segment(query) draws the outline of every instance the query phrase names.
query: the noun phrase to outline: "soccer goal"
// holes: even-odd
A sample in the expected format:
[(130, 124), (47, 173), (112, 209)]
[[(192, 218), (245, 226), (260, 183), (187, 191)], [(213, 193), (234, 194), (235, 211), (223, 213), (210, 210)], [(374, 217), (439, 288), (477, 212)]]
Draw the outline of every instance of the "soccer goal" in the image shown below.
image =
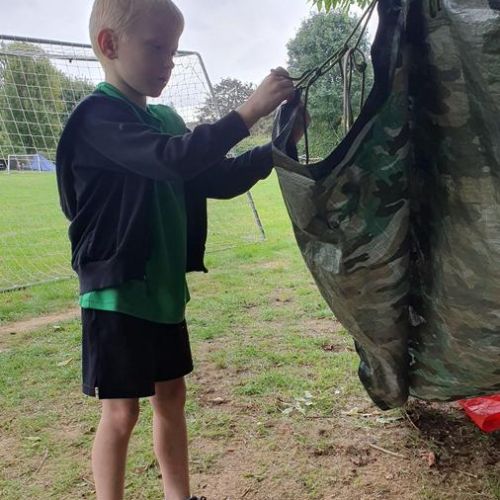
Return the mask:
[(38, 155), (8, 155), (7, 164), (7, 173), (16, 172), (36, 171), (41, 172), (39, 157)]
[(43, 161), (41, 155), (37, 154), (29, 155), (16, 155), (12, 154), (8, 155), (7, 162), (7, 167), (6, 169), (7, 173), (18, 172), (38, 172), (49, 171), (43, 167)]
[[(42, 172), (53, 172), (57, 143), (63, 125), (75, 105), (103, 79), (102, 70), (89, 45), (11, 36), (0, 35), (0, 165), (7, 168), (0, 168), (0, 201), (2, 208), (0, 223), (0, 291), (22, 287), (35, 283), (60, 279), (73, 276), (69, 264), (69, 244), (66, 236), (67, 224), (59, 209), (55, 175), (38, 175)], [(217, 104), (209, 77), (201, 57), (197, 52), (179, 51), (175, 58), (175, 68), (170, 82), (163, 94), (151, 102), (166, 104), (176, 109), (191, 129), (198, 124), (201, 108), (211, 105), (217, 111)], [(252, 196), (248, 194), (229, 201), (209, 200), (209, 237), (207, 245), (207, 252), (223, 250), (238, 245), (257, 242), (265, 237)], [(23, 172), (23, 175), (6, 175), (15, 172)]]

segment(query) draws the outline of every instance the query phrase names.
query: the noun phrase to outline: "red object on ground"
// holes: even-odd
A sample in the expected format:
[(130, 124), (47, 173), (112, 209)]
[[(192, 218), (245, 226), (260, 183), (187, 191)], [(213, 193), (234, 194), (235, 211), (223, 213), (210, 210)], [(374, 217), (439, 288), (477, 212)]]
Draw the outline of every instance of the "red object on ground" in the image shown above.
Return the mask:
[(500, 430), (500, 394), (481, 397), (457, 401), (464, 409), (466, 413), (471, 419), (482, 431), (489, 432)]

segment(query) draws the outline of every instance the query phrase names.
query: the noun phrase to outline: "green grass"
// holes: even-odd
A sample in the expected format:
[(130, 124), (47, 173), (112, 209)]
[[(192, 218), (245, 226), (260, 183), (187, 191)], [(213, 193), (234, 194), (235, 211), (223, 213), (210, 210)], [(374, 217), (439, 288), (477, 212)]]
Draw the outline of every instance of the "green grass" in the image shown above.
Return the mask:
[(75, 278), (28, 287), (10, 292), (0, 293), (0, 325), (10, 322), (21, 320), (25, 318), (38, 316), (66, 310), (77, 305), (78, 293), (78, 285)]
[[(335, 491), (339, 498), (457, 499), (475, 498), (498, 499), (499, 485), (495, 465), (487, 465), (498, 446), (494, 437), (482, 436), (458, 411), (455, 418), (464, 420), (459, 432), (473, 461), (456, 453), (453, 469), (430, 469), (422, 457), (430, 448), (440, 454), (447, 445), (430, 441), (418, 434), (396, 410), (382, 416), (370, 403), (357, 378), (357, 360), (350, 337), (333, 320), (304, 265), (296, 245), (274, 175), (257, 186), (253, 193), (268, 236), (264, 243), (243, 245), (207, 255), (208, 273), (188, 276), (192, 299), (187, 309), (196, 371), (188, 377), (189, 394), (187, 414), (191, 445), (191, 466), (194, 490), (216, 500), (223, 498), (300, 498), (313, 500), (330, 497)], [(55, 328), (52, 324), (29, 333), (0, 336), (0, 498), (10, 500), (25, 498), (56, 499), (92, 498), (89, 452), (98, 418), (97, 402), (80, 394), (80, 325), (76, 320)], [(147, 401), (141, 402), (141, 418), (130, 445), (126, 497), (133, 499), (161, 499), (157, 467), (151, 448), (151, 409)], [(0, 295), (0, 319), (7, 320), (21, 319), (74, 306), (78, 288), (74, 279)], [(364, 449), (369, 441), (406, 455), (405, 461), (372, 450), (367, 466), (356, 467), (351, 449)], [(457, 441), (453, 441), (449, 453), (456, 452)]]
[(0, 290), (21, 284), (43, 281), (70, 275), (69, 254), (69, 246), (66, 235), (67, 223), (60, 209), (57, 192), (56, 177), (54, 173), (0, 173), (0, 199), (2, 216), (0, 220)]

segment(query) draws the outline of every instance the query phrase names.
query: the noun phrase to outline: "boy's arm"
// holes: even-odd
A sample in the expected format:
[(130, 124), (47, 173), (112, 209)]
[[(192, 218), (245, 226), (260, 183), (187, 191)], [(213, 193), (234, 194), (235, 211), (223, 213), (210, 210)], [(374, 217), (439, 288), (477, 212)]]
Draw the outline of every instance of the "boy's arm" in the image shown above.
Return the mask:
[(187, 188), (196, 192), (204, 197), (209, 198), (228, 199), (243, 194), (253, 187), (258, 181), (264, 179), (269, 176), (273, 167), (272, 148), (272, 144), (270, 143), (255, 148), (234, 158), (226, 158), (217, 164), (211, 167), (197, 176), (188, 183)]
[[(203, 197), (227, 199), (240, 195), (247, 191), (260, 180), (266, 178), (273, 169), (272, 144), (270, 143), (251, 150), (235, 158), (226, 158), (194, 178), (188, 185)], [(299, 103), (299, 108), (293, 130), (287, 145), (287, 154), (293, 158), (297, 158), (297, 145), (310, 121), (309, 114), (304, 110), (303, 105)]]
[[(188, 180), (221, 161), (232, 147), (249, 134), (248, 129), (239, 114), (233, 111), (212, 125), (200, 125), (191, 132), (180, 136), (171, 136), (157, 132), (139, 121), (134, 113), (128, 107), (107, 98), (93, 96), (86, 102), (82, 103), (83, 109), (79, 110), (80, 118), (73, 123), (73, 131), (80, 145), (74, 151), (74, 164), (82, 167), (107, 169), (119, 172), (126, 171), (157, 180), (170, 180), (177, 179)], [(73, 134), (68, 130), (68, 143)]]

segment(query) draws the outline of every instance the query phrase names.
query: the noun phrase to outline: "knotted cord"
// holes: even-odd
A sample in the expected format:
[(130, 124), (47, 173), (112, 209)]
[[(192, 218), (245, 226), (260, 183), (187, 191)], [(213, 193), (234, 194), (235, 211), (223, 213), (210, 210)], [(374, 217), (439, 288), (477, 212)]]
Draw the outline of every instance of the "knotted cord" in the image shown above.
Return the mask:
[[(295, 82), (295, 88), (299, 91), (303, 93), (303, 123), (306, 124), (307, 108), (310, 88), (318, 79), (333, 69), (338, 65), (344, 84), (344, 104), (343, 111), (344, 129), (346, 133), (352, 125), (353, 119), (351, 95), (353, 73), (354, 69), (362, 75), (361, 95), (360, 108), (364, 104), (366, 80), (366, 70), (367, 66), (365, 54), (358, 48), (366, 31), (368, 23), (379, 0), (373, 0), (358, 21), (356, 25), (341, 47), (328, 57), (323, 63), (316, 67), (307, 70), (298, 77), (290, 77), (291, 80)], [(309, 164), (309, 140), (307, 131), (307, 127), (304, 127), (304, 137), (306, 157), (306, 164)], [(355, 44), (351, 47), (350, 43), (358, 32), (359, 31)]]

